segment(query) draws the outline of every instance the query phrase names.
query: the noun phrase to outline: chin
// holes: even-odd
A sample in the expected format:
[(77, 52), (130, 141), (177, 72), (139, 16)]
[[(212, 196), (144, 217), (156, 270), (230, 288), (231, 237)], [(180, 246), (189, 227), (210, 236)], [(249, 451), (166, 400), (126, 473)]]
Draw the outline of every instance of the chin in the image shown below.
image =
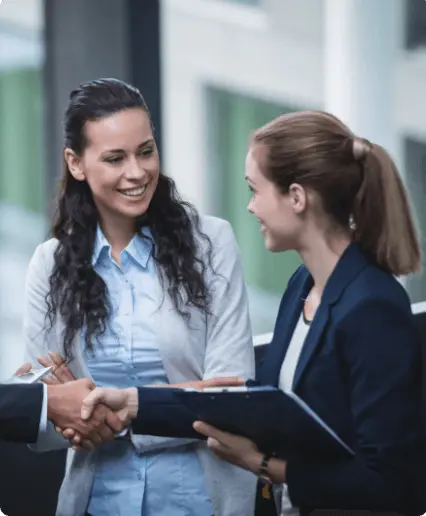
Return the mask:
[(268, 234), (266, 234), (264, 240), (265, 246), (267, 250), (274, 253), (283, 252), (288, 250), (290, 249), (286, 246), (282, 244), (284, 243), (273, 238)]

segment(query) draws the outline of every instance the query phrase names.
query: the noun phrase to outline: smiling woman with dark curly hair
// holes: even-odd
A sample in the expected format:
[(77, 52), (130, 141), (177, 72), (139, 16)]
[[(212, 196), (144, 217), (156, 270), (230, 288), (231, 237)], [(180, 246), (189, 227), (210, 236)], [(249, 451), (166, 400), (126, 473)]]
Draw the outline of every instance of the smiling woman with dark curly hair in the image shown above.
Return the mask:
[[(125, 388), (142, 385), (176, 384), (232, 375), (247, 378), (253, 375), (254, 360), (247, 299), (238, 250), (232, 230), (227, 222), (213, 217), (199, 216), (193, 207), (179, 198), (173, 181), (162, 173), (148, 110), (141, 94), (136, 88), (117, 80), (103, 79), (84, 84), (72, 92), (65, 116), (64, 169), (52, 239), (40, 245), (31, 260), (27, 280), (25, 316), (26, 355), (32, 362), (51, 351), (65, 357), (74, 378), (90, 377), (97, 385)], [(193, 439), (162, 438), (132, 435), (126, 439), (117, 439), (93, 451), (69, 450), (65, 479), (60, 492), (57, 514), (63, 516), (105, 515), (148, 516), (226, 516), (252, 514), (255, 492), (254, 477), (218, 460), (202, 443)], [(46, 433), (40, 433), (36, 448), (40, 451), (69, 446), (68, 442), (51, 425)]]

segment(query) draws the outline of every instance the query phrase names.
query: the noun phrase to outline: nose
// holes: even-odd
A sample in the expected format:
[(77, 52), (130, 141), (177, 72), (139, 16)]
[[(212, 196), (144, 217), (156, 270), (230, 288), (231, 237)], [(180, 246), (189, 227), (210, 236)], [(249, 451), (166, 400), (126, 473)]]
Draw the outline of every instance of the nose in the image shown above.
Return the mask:
[(131, 159), (130, 158), (125, 174), (126, 178), (130, 180), (139, 180), (143, 178), (146, 174), (146, 173), (142, 165), (139, 159), (138, 161), (135, 157)]
[(253, 198), (252, 200), (251, 198), (247, 207), (247, 209), (251, 214), (255, 214), (254, 213)]

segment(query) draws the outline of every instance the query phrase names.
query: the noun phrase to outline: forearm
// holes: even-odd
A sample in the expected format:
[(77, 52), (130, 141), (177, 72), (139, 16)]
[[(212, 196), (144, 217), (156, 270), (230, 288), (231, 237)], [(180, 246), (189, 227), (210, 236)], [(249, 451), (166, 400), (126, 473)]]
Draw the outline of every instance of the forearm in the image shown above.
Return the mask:
[(53, 423), (48, 420), (49, 408), (48, 410), (49, 400), (49, 390), (47, 385), (43, 384), (43, 400), (41, 413), (40, 417), (38, 437), (36, 442), (34, 444), (30, 444), (29, 447), (32, 451), (39, 452), (51, 451), (52, 450), (68, 448), (70, 446), (70, 442), (62, 437), (56, 430)]
[[(200, 435), (193, 429), (194, 418), (187, 408), (183, 405), (175, 394), (176, 390), (168, 388), (163, 389), (159, 388), (138, 388), (137, 413), (132, 422), (132, 427), (133, 433), (151, 436), (181, 438), (200, 439)], [(132, 390), (130, 403), (132, 404), (133, 415), (135, 415), (136, 395)]]

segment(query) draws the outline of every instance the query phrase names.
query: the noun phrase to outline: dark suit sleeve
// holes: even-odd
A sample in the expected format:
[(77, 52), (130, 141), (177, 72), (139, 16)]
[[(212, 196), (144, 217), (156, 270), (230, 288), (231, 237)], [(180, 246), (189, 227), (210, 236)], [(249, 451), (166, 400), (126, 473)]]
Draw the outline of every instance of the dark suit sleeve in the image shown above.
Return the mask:
[(41, 415), (43, 398), (43, 384), (35, 384), (33, 385), (0, 385), (0, 438), (6, 440), (32, 443), (37, 440)]
[(153, 435), (163, 437), (193, 438), (200, 439), (203, 437), (192, 428), (194, 419), (191, 413), (180, 401), (176, 394), (177, 389), (171, 388), (156, 388), (138, 387), (139, 405), (139, 409), (137, 417), (132, 424), (132, 428), (135, 434)]
[(294, 459), (287, 464), (287, 480), (290, 498), (295, 506), (333, 507), (383, 510), (403, 506), (408, 490), (416, 481), (416, 464), (422, 455), (421, 390), (421, 375), (420, 368), (421, 344), (411, 313), (386, 301), (378, 300), (364, 303), (348, 315), (339, 325), (336, 334), (336, 341), (342, 361), (352, 416), (354, 437), (356, 442), (356, 458), (328, 462), (305, 459)]

